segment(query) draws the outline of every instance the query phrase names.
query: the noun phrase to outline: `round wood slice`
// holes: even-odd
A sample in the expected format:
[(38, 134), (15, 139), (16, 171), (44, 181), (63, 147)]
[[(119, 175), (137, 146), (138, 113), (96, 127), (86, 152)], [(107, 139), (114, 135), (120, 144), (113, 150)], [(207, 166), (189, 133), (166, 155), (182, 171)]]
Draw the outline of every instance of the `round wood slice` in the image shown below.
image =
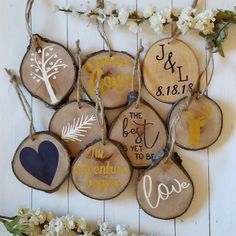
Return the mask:
[(74, 162), (72, 168), (72, 179), (75, 186), (81, 193), (91, 198), (100, 200), (104, 200), (113, 198), (120, 194), (127, 186), (132, 176), (132, 169), (129, 162), (119, 144), (113, 141), (107, 140), (105, 145), (103, 145), (102, 141), (97, 141), (87, 147)]
[[(95, 89), (97, 79), (101, 77), (103, 78), (100, 84), (100, 90), (102, 102), (103, 106), (107, 108), (115, 108), (120, 107), (126, 105), (128, 101), (127, 97), (131, 89), (132, 73), (134, 65), (134, 61), (133, 57), (128, 54), (124, 52), (117, 52), (113, 51), (110, 57), (109, 52), (105, 51), (101, 51), (96, 53), (89, 55), (82, 67), (81, 76), (81, 81), (84, 89), (88, 96), (94, 101), (96, 100)], [(138, 83), (137, 79), (135, 77), (134, 84), (134, 88), (137, 89)]]
[(60, 186), (64, 181), (68, 175), (70, 170), (70, 161), (68, 152), (66, 148), (60, 141), (57, 137), (53, 135), (48, 132), (41, 132), (34, 134), (34, 138), (33, 142), (29, 136), (21, 143), (17, 149), (13, 159), (12, 164), (13, 171), (19, 181), (28, 186), (35, 189), (40, 190), (47, 192), (55, 192)]
[(144, 83), (147, 89), (151, 95), (157, 99), (162, 102), (169, 103), (173, 103), (186, 96), (189, 89), (193, 89), (198, 81), (199, 75), (199, 66), (198, 61), (192, 49), (187, 45), (183, 42), (177, 39), (170, 43), (170, 39), (162, 39), (151, 46), (148, 51), (144, 59), (143, 64), (143, 75)]
[(144, 173), (139, 179), (137, 183), (137, 199), (141, 208), (148, 214), (156, 218), (165, 219), (172, 219), (177, 217), (183, 214), (189, 207), (192, 201), (194, 193), (194, 187), (190, 177), (186, 171), (181, 164), (181, 160), (176, 152), (173, 157), (168, 160), (163, 159), (156, 164), (152, 166), (147, 170)]
[(134, 168), (144, 168), (150, 165), (153, 154), (157, 152), (161, 149), (165, 147), (167, 140), (167, 131), (163, 121), (154, 109), (149, 105), (143, 102), (142, 100), (136, 108), (136, 101), (132, 101), (124, 111), (122, 111), (112, 124), (110, 128), (109, 134), (109, 138), (113, 140), (117, 141), (123, 144), (127, 152), (127, 155), (131, 162)]
[(76, 68), (74, 60), (70, 52), (63, 46), (55, 42), (49, 41), (48, 39), (42, 38), (38, 35), (33, 35), (30, 44), (21, 64), (20, 72), (23, 84), (26, 88), (31, 94), (33, 96), (41, 100), (50, 106), (55, 107), (63, 102), (69, 95), (72, 91), (77, 77)]
[(63, 106), (55, 112), (50, 122), (49, 127), (50, 132), (54, 133), (62, 139), (65, 143), (67, 147), (70, 152), (72, 157), (77, 157), (81, 150), (83, 149), (90, 143), (97, 139), (100, 139), (102, 134), (101, 129), (97, 121), (96, 116), (96, 110), (94, 106), (90, 102), (84, 101), (80, 101), (81, 107), (80, 109), (76, 100)]
[[(198, 99), (194, 97), (187, 110), (182, 112), (181, 118), (176, 127), (176, 144), (181, 147), (185, 149), (192, 150), (198, 150), (206, 148), (210, 146), (216, 142), (221, 133), (223, 125), (223, 115), (221, 110), (217, 103), (208, 97), (207, 96), (203, 96)], [(179, 111), (180, 108), (186, 104), (186, 97), (174, 105), (170, 113), (168, 121), (169, 127), (174, 118)]]

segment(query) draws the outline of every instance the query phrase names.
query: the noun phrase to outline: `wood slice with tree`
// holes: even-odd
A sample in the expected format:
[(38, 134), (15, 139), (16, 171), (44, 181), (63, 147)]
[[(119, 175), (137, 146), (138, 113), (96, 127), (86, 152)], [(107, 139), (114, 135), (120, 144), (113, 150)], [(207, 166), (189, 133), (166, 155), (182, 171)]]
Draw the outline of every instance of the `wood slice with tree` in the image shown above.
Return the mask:
[(109, 138), (123, 144), (129, 158), (134, 168), (144, 168), (150, 165), (151, 160), (153, 155), (161, 149), (166, 146), (167, 138), (167, 131), (164, 123), (156, 111), (149, 105), (143, 101), (139, 102), (138, 106), (136, 106), (136, 97), (133, 101), (130, 95), (130, 102), (127, 108), (119, 114), (112, 124), (110, 128), (109, 134)]
[(47, 192), (55, 192), (61, 185), (65, 180), (69, 173), (70, 169), (70, 161), (69, 154), (66, 148), (60, 141), (57, 137), (53, 135), (48, 132), (41, 132), (33, 134), (33, 140), (28, 136), (19, 146), (16, 151), (13, 159), (12, 164), (13, 171), (19, 181), (28, 186), (35, 189)]
[(96, 115), (96, 110), (93, 104), (87, 101), (80, 101), (80, 108), (76, 100), (67, 104), (62, 106), (61, 108), (56, 111), (51, 120), (49, 126), (49, 130), (54, 133), (62, 139), (65, 143), (72, 157), (77, 157), (82, 149), (92, 142), (97, 139), (101, 139), (101, 129), (97, 120)]
[(181, 160), (177, 153), (173, 153), (172, 157), (168, 159), (164, 158), (158, 161), (154, 164), (149, 167), (139, 178), (137, 184), (137, 199), (141, 208), (148, 214), (156, 218), (165, 219), (172, 219), (177, 217), (183, 214), (189, 207), (192, 201), (194, 194), (194, 187), (191, 178), (181, 164)]
[(110, 140), (106, 140), (104, 145), (102, 141), (99, 140), (89, 145), (80, 155), (74, 162), (72, 168), (72, 179), (75, 186), (81, 193), (91, 198), (99, 200), (104, 200), (113, 198), (120, 194), (123, 190), (124, 191), (131, 179), (132, 175), (132, 169), (130, 163), (125, 154), (120, 144), (116, 142)]
[(33, 96), (41, 100), (47, 104), (51, 106), (55, 107), (62, 103), (69, 95), (72, 91), (77, 77), (76, 68), (74, 60), (70, 52), (63, 46), (55, 42), (50, 41), (36, 34), (32, 36), (30, 44), (21, 64), (20, 72), (23, 84), (26, 88), (31, 94)]
[[(101, 82), (99, 87), (101, 95), (102, 103), (105, 108), (115, 108), (125, 106), (128, 102), (127, 98), (131, 88), (132, 77), (132, 73), (134, 65), (134, 61), (133, 57), (128, 54), (124, 52), (120, 52), (112, 51), (112, 55), (110, 56), (108, 51), (102, 51), (89, 55), (85, 61), (82, 67), (81, 76), (81, 82), (86, 93), (91, 99), (91, 100), (95, 102), (96, 96), (94, 89), (98, 79), (102, 78)], [(137, 90), (138, 83), (137, 79), (135, 77), (134, 82), (134, 86)]]
[(186, 96), (189, 89), (192, 90), (194, 89), (198, 81), (199, 77), (199, 64), (197, 59), (192, 49), (182, 41), (176, 39), (171, 42), (170, 43), (170, 39), (162, 39), (151, 46), (148, 51), (144, 59), (143, 64), (143, 74), (144, 82), (145, 86), (151, 95), (158, 100), (162, 102), (169, 103), (174, 103), (180, 99)]
[[(180, 120), (176, 126), (176, 144), (182, 148), (190, 150), (198, 150), (206, 148), (210, 146), (216, 142), (221, 133), (223, 125), (223, 115), (221, 109), (218, 104), (207, 96), (201, 96), (198, 98), (194, 96), (189, 105), (187, 109), (182, 112)], [(187, 98), (184, 98), (174, 105), (174, 106), (170, 112), (168, 121), (169, 128), (173, 120), (183, 106), (185, 106)]]

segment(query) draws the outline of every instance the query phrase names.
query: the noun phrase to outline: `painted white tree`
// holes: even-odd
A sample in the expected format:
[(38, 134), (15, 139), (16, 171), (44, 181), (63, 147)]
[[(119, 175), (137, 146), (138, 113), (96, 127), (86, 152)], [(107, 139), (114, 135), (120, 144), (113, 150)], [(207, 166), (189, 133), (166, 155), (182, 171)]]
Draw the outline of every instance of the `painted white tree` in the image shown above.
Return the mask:
[(61, 138), (66, 141), (77, 141), (82, 142), (81, 138), (85, 136), (85, 132), (86, 134), (88, 130), (88, 128), (89, 130), (96, 120), (96, 117), (93, 115), (90, 116), (92, 117), (86, 116), (84, 119), (83, 115), (76, 120), (76, 118), (74, 118), (73, 123), (69, 123), (66, 125), (62, 127), (62, 131)]
[[(42, 80), (45, 84), (46, 88), (51, 100), (51, 104), (54, 104), (58, 102), (57, 98), (50, 82), (50, 79), (54, 79), (53, 80), (57, 79), (57, 74), (60, 73), (60, 68), (66, 68), (67, 66), (68, 65), (64, 64), (62, 58), (58, 58), (58, 56), (57, 52), (55, 52), (54, 46), (48, 46), (38, 50), (37, 53), (31, 53), (31, 59), (30, 57), (31, 65), (30, 64), (31, 68), (32, 68), (30, 74), (33, 79), (38, 83)], [(41, 54), (41, 59), (38, 59), (37, 54)]]

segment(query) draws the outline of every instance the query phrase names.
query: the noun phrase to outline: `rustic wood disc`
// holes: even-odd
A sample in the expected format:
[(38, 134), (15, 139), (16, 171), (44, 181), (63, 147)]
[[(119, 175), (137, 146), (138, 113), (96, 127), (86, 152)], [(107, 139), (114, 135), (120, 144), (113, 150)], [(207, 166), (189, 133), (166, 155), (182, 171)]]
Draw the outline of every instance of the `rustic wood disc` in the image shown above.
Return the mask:
[(74, 60), (70, 52), (63, 46), (55, 42), (49, 41), (48, 39), (42, 38), (38, 35), (33, 35), (30, 44), (21, 64), (20, 72), (23, 84), (26, 88), (31, 94), (33, 96), (41, 100), (50, 106), (55, 107), (63, 102), (69, 95), (72, 91), (76, 80), (77, 75), (76, 71), (77, 71)]
[(168, 159), (169, 160), (163, 159), (145, 171), (143, 175), (138, 179), (137, 186), (137, 199), (141, 208), (148, 214), (156, 218), (165, 219), (172, 219), (177, 217), (183, 214), (189, 207), (192, 201), (194, 193), (194, 187), (191, 179), (186, 171), (181, 164), (181, 160), (176, 152), (172, 158)]
[[(187, 110), (182, 112), (181, 118), (176, 127), (176, 144), (182, 148), (190, 150), (198, 150), (206, 148), (210, 146), (216, 142), (221, 133), (223, 125), (223, 115), (221, 109), (215, 101), (206, 96), (202, 96), (198, 99), (195, 95)], [(168, 125), (169, 127), (174, 118), (178, 113), (180, 108), (186, 104), (186, 97), (174, 105), (170, 113), (168, 120)]]
[[(128, 54), (124, 52), (117, 52), (113, 51), (111, 57), (108, 51), (99, 51), (99, 52), (89, 55), (85, 61), (82, 67), (81, 76), (81, 82), (85, 91), (90, 98), (94, 101), (96, 100), (95, 88), (97, 79), (101, 77), (103, 78), (100, 84), (100, 90), (102, 102), (103, 106), (107, 108), (115, 108), (120, 107), (126, 105), (128, 101), (127, 98), (129, 93), (131, 89), (132, 79), (132, 73), (134, 65), (134, 61), (133, 57)], [(134, 82), (134, 88), (137, 89), (138, 83), (137, 79), (135, 77)]]
[(49, 127), (50, 132), (54, 133), (62, 139), (65, 143), (72, 157), (77, 157), (81, 150), (83, 149), (90, 143), (97, 139), (101, 139), (101, 129), (97, 121), (96, 116), (96, 110), (94, 106), (90, 102), (86, 101), (81, 101), (80, 103), (81, 107), (79, 108), (77, 101), (73, 101), (63, 106), (55, 112), (50, 122)]
[(191, 48), (183, 42), (177, 39), (169, 43), (170, 39), (162, 39), (151, 46), (148, 51), (144, 59), (143, 64), (143, 73), (144, 83), (147, 89), (151, 95), (157, 99), (162, 102), (169, 103), (173, 103), (186, 96), (189, 89), (193, 89), (198, 81), (199, 75), (199, 64), (195, 55)]
[(136, 100), (131, 101), (127, 108), (119, 114), (110, 127), (109, 136), (110, 139), (117, 141), (123, 144), (127, 153), (127, 155), (131, 162), (134, 168), (144, 168), (150, 165), (153, 154), (157, 152), (161, 149), (165, 147), (167, 140), (167, 131), (163, 121), (154, 109), (149, 105), (142, 100), (136, 108)]
[(128, 160), (124, 152), (121, 147), (117, 142), (106, 140), (105, 146), (100, 140), (93, 143), (86, 148), (74, 162), (72, 168), (72, 179), (75, 186), (81, 193), (91, 198), (99, 200), (104, 200), (113, 198), (120, 194), (127, 186), (132, 176), (132, 169)]
[(34, 139), (32, 140), (29, 136), (21, 143), (17, 149), (13, 159), (12, 164), (13, 171), (19, 181), (28, 186), (35, 189), (47, 192), (55, 192), (60, 186), (64, 181), (68, 175), (70, 170), (70, 161), (68, 152), (66, 148), (60, 141), (57, 137), (53, 135), (48, 132), (40, 132), (33, 135)]

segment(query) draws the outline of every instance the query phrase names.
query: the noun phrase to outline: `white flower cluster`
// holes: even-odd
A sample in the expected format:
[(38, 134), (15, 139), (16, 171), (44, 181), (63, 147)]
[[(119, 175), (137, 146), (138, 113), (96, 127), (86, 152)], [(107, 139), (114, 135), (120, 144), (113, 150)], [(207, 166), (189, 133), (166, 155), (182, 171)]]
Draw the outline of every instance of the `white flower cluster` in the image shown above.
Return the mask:
[(107, 1), (103, 10), (98, 8), (93, 10), (88, 7), (84, 14), (79, 13), (72, 8), (66, 9), (76, 14), (89, 16), (91, 18), (95, 18), (103, 24), (106, 20), (111, 29), (115, 28), (119, 25), (127, 25), (130, 31), (135, 33), (143, 31), (142, 30), (141, 24), (146, 21), (148, 21), (153, 31), (157, 33), (164, 30), (165, 25), (170, 24), (176, 23), (178, 29), (184, 34), (190, 30), (194, 29), (200, 32), (205, 35), (212, 34), (214, 30), (217, 11), (209, 10), (204, 10), (201, 12), (197, 13), (197, 9), (190, 8), (185, 8), (181, 10), (173, 8), (171, 9), (165, 9), (157, 11), (156, 7), (151, 5), (146, 8), (142, 11), (139, 11), (137, 14), (133, 11), (123, 8), (118, 9), (115, 3)]
[[(137, 236), (137, 234), (132, 233), (130, 234), (127, 229), (124, 225), (119, 224), (115, 227), (115, 231), (111, 229), (111, 228), (108, 222), (104, 222), (98, 221), (99, 231), (101, 236), (130, 236), (128, 235), (133, 236)], [(146, 236), (144, 235), (139, 235), (142, 236)]]
[[(25, 234), (31, 236), (76, 236), (80, 235), (89, 236), (93, 236), (96, 231), (96, 235), (107, 236), (138, 236), (135, 234), (129, 234), (127, 228), (123, 225), (118, 224), (115, 228), (115, 231), (111, 228), (108, 222), (104, 222), (100, 221), (97, 222), (99, 228), (95, 231), (90, 231), (86, 221), (82, 218), (75, 218), (74, 216), (70, 215), (59, 217), (54, 216), (51, 212), (46, 212), (41, 209), (33, 210), (23, 208), (18, 210), (18, 215), (20, 218), (20, 220), (17, 224), (26, 226), (26, 230)], [(144, 234), (139, 236), (145, 236)]]
[(30, 236), (74, 236), (79, 235), (92, 236), (92, 232), (89, 231), (86, 221), (82, 218), (76, 218), (70, 215), (60, 217), (56, 217), (50, 212), (46, 212), (40, 209), (35, 210), (35, 211), (23, 208), (19, 210), (18, 214), (21, 218), (19, 224), (27, 225), (27, 234)]

